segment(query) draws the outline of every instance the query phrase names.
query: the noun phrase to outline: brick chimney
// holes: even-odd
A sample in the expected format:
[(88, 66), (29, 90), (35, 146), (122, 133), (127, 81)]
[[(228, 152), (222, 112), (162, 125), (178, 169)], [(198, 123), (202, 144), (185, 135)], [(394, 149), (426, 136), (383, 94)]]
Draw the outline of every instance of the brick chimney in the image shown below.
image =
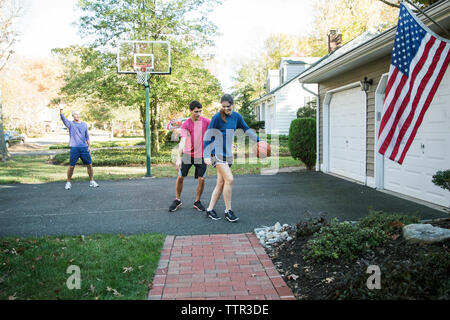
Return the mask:
[(338, 32), (340, 31), (337, 29), (331, 29), (328, 34), (328, 53), (330, 53), (336, 50), (341, 47), (342, 43), (342, 34)]

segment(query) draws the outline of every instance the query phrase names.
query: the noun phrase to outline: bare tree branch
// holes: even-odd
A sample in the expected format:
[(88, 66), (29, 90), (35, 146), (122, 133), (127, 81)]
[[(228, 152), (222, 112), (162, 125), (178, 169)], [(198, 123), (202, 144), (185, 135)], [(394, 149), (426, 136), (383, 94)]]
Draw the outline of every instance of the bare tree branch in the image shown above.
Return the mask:
[(16, 41), (19, 34), (15, 29), (15, 22), (20, 16), (22, 12), (21, 2), (13, 0), (0, 0), (0, 72), (5, 67), (6, 63), (13, 53), (10, 49)]
[(393, 3), (389, 1), (385, 0), (378, 0), (392, 7), (400, 8), (399, 1), (396, 1), (396, 3)]

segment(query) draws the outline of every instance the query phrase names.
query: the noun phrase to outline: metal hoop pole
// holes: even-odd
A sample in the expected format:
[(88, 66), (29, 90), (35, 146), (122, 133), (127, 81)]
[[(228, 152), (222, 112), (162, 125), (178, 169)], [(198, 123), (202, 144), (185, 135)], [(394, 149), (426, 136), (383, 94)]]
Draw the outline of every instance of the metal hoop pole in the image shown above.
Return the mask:
[(145, 76), (145, 83), (144, 81), (145, 89), (145, 104), (146, 126), (146, 164), (147, 168), (146, 177), (151, 177), (151, 139), (150, 122), (149, 101), (149, 94), (150, 90), (149, 85), (148, 79), (149, 81), (149, 74), (144, 72)]

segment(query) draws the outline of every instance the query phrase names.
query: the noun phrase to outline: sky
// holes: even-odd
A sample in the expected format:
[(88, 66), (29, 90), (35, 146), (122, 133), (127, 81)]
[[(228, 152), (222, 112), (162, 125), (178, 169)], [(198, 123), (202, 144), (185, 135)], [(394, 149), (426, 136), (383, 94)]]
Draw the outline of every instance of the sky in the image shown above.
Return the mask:
[[(312, 4), (314, 0), (223, 0), (223, 4), (216, 6), (208, 18), (217, 25), (221, 36), (215, 39), (216, 47), (210, 50), (216, 56), (217, 66), (214, 72), (221, 83), (225, 93), (230, 91), (239, 63), (255, 56), (261, 51), (263, 41), (272, 33), (285, 33), (299, 35), (305, 34), (312, 22)], [(73, 26), (73, 22), (77, 21), (80, 13), (76, 8), (77, 0), (22, 0), (24, 9), (18, 28), (21, 34), (14, 50), (19, 54), (26, 57), (48, 57), (52, 48), (59, 48), (77, 44), (87, 44), (86, 40), (82, 40), (78, 34), (77, 26)]]

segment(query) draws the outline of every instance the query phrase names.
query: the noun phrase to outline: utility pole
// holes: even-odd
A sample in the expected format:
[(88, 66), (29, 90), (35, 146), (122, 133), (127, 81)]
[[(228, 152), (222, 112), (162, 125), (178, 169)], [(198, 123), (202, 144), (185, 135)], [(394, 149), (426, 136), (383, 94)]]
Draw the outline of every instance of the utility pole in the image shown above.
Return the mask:
[(151, 177), (151, 139), (150, 122), (149, 101), (149, 93), (150, 89), (149, 82), (149, 74), (146, 72), (144, 73), (145, 77), (145, 112), (146, 120), (145, 124), (146, 134), (146, 164), (147, 168), (146, 177)]

